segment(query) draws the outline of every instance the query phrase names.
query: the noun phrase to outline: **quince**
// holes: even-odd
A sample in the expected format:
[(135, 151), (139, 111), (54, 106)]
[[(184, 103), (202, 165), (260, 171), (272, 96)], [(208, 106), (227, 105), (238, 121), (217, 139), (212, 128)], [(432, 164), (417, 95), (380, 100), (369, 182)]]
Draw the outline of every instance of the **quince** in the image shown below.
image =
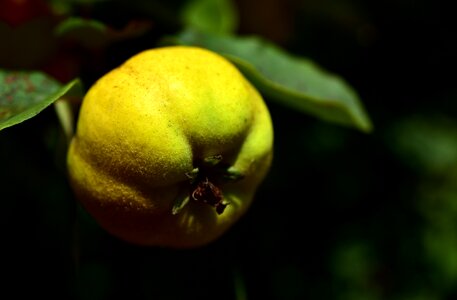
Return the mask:
[(215, 240), (230, 228), (248, 209), (256, 191), (270, 168), (273, 150), (273, 126), (268, 109), (259, 93), (234, 65), (220, 55), (199, 47), (173, 46), (143, 51), (129, 59), (123, 64), (102, 77), (90, 88), (83, 100), (78, 119), (77, 130), (70, 144), (67, 161), (70, 182), (80, 203), (106, 231), (121, 239), (135, 244), (179, 248), (187, 248), (201, 246)]

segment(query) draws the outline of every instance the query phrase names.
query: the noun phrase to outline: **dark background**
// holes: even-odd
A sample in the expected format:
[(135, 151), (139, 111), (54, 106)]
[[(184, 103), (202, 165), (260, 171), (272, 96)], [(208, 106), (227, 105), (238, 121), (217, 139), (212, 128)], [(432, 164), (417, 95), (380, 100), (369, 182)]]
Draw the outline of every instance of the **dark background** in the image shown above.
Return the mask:
[[(225, 236), (204, 248), (192, 250), (171, 250), (132, 246), (109, 236), (76, 204), (67, 182), (62, 164), (62, 137), (54, 110), (50, 107), (33, 119), (0, 132), (0, 178), (2, 213), (0, 220), (0, 269), (3, 279), (0, 285), (0, 293), (21, 296), (42, 296), (48, 299), (407, 299), (456, 299), (457, 292), (457, 139), (455, 67), (456, 35), (439, 1), (283, 0), (239, 0), (235, 2), (240, 16), (239, 34), (253, 34), (263, 36), (296, 55), (309, 57), (325, 68), (342, 76), (357, 90), (374, 124), (374, 131), (369, 134), (323, 122), (268, 101), (275, 128), (275, 156), (271, 172), (259, 190), (252, 208)], [(79, 6), (72, 13), (101, 20), (115, 27), (121, 27), (130, 19), (152, 19), (152, 29), (140, 37), (113, 43), (98, 52), (76, 49), (71, 54), (79, 64), (78, 74), (87, 86), (104, 73), (139, 51), (156, 46), (164, 35), (176, 33), (180, 26), (174, 14), (186, 1), (155, 2), (161, 10), (144, 10), (146, 1), (105, 1)]]

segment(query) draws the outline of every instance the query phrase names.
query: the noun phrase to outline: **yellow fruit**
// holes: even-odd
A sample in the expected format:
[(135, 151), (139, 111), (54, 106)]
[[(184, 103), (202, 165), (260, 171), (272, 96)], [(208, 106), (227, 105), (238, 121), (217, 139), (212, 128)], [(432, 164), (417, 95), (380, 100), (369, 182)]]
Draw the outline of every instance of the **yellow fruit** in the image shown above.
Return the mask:
[(256, 190), (269, 170), (272, 157), (273, 129), (268, 109), (260, 95), (232, 64), (222, 57), (210, 51), (195, 47), (176, 46), (152, 49), (139, 53), (101, 78), (90, 88), (83, 101), (79, 116), (76, 134), (71, 143), (68, 154), (69, 179), (78, 199), (89, 213), (110, 233), (126, 241), (143, 245), (183, 248), (200, 246), (215, 240), (230, 228), (246, 211), (250, 205)]

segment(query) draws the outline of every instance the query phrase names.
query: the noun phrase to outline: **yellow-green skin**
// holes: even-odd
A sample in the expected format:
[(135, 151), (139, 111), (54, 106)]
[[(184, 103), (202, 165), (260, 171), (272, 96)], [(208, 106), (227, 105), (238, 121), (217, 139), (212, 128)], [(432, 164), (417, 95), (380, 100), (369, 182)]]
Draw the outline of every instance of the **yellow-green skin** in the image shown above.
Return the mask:
[[(78, 120), (77, 132), (70, 145), (68, 156), (68, 167), (70, 180), (78, 199), (90, 214), (110, 233), (122, 239), (136, 244), (179, 248), (196, 247), (209, 243), (219, 237), (244, 214), (250, 205), (256, 190), (268, 171), (272, 157), (273, 130), (269, 112), (260, 95), (232, 64), (221, 56), (207, 50), (195, 47), (176, 46), (152, 49), (139, 53), (98, 80), (89, 90), (83, 101)], [(224, 197), (230, 204), (219, 216), (211, 205), (191, 200), (176, 216), (172, 214), (173, 205), (181, 190), (189, 185), (189, 179), (185, 174), (195, 169), (195, 162), (214, 155), (222, 155), (223, 162), (232, 166), (244, 175), (243, 179), (220, 186)]]

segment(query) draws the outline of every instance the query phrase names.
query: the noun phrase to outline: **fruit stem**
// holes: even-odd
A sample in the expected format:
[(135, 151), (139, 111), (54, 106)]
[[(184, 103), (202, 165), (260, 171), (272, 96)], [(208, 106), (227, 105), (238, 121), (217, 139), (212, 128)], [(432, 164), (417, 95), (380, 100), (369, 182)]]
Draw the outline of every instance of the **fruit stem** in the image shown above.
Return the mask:
[(67, 146), (69, 145), (72, 138), (74, 134), (74, 117), (72, 109), (70, 103), (66, 100), (62, 98), (54, 102), (54, 106), (57, 116), (66, 138)]
[(219, 185), (227, 182), (236, 181), (241, 179), (245, 176), (235, 168), (222, 163), (223, 156), (219, 154), (207, 157), (197, 163), (198, 166), (189, 172), (185, 173), (190, 182), (190, 191), (183, 193), (187, 189), (183, 189), (176, 198), (172, 210), (172, 214), (174, 215), (178, 214), (191, 199), (196, 202), (205, 203), (214, 207), (218, 215), (223, 213), (226, 207), (230, 204), (229, 201), (225, 200), (221, 189)]

